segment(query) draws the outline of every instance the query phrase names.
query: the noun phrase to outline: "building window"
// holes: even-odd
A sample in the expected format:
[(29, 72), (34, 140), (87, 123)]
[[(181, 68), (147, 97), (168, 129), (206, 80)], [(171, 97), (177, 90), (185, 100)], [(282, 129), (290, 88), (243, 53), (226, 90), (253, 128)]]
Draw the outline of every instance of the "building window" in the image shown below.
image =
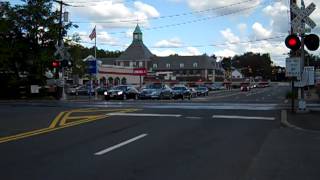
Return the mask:
[(157, 64), (153, 64), (153, 69), (157, 69), (158, 68)]
[(131, 60), (129, 63), (130, 68), (131, 67), (133, 67), (133, 62)]
[(180, 63), (180, 68), (184, 68), (184, 63)]
[(198, 67), (198, 63), (194, 62), (196, 63), (193, 63), (193, 68), (197, 68)]
[(124, 62), (120, 62), (120, 66), (124, 66)]
[(143, 62), (141, 60), (139, 63), (139, 67), (143, 67)]
[(167, 63), (166, 66), (166, 68), (170, 68), (171, 66), (171, 64)]

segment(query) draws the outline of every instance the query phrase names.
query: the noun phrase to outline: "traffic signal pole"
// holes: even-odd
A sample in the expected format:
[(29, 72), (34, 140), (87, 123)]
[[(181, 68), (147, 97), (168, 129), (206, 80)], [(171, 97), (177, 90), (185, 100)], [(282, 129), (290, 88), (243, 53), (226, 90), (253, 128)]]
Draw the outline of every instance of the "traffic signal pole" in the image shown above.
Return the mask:
[[(59, 34), (58, 41), (58, 45), (60, 48), (63, 42), (62, 35), (63, 24), (62, 19), (63, 12), (62, 14), (63, 4), (64, 6), (64, 4), (62, 0), (60, 1), (54, 1), (58, 3), (59, 3), (60, 7), (59, 18)], [(61, 84), (62, 88), (62, 95), (60, 99), (61, 100), (66, 100), (67, 98), (67, 96), (65, 92), (65, 67), (62, 66), (61, 68), (62, 76), (62, 81), (61, 79), (62, 85)], [(60, 59), (60, 61), (61, 63), (63, 59)]]
[[(301, 38), (301, 62), (300, 77), (301, 87), (299, 87), (298, 92), (298, 112), (305, 112), (306, 110), (306, 102), (304, 98), (304, 82), (303, 78), (304, 70), (305, 52), (304, 45), (305, 44), (304, 39), (304, 33), (302, 33), (300, 34)], [(301, 7), (303, 11), (305, 8), (304, 0), (301, 0)], [(301, 25), (304, 30), (305, 30), (305, 23), (303, 22), (302, 21)]]
[[(291, 95), (292, 93), (291, 102), (291, 112), (294, 112), (295, 98), (294, 86), (294, 82), (295, 78), (293, 76), (291, 79), (291, 93), (292, 91)], [(290, 19), (291, 23), (294, 18), (294, 15), (290, 10)], [(296, 4), (296, 0), (290, 0), (290, 8), (292, 4)], [(290, 33), (293, 34), (293, 31), (292, 22), (291, 25)]]

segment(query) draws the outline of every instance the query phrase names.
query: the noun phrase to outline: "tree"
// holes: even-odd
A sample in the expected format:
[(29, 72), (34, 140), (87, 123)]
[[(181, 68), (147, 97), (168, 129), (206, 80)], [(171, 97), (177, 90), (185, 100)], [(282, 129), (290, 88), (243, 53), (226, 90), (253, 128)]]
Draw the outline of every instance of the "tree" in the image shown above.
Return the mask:
[[(54, 58), (55, 45), (58, 39), (59, 25), (59, 12), (53, 10), (52, 0), (24, 0), (22, 5), (16, 5), (12, 7), (8, 2), (1, 2), (0, 5), (0, 42), (7, 42), (5, 43), (0, 43), (0, 65), (1, 79), (3, 83), (10, 86), (14, 84), (18, 85), (22, 79), (27, 80), (29, 84), (32, 83), (43, 84), (45, 79), (44, 74), (46, 70), (51, 64), (51, 62)], [(72, 24), (68, 23), (62, 29), (62, 35), (66, 34), (67, 30), (71, 28)], [(9, 78), (4, 78), (8, 76)]]

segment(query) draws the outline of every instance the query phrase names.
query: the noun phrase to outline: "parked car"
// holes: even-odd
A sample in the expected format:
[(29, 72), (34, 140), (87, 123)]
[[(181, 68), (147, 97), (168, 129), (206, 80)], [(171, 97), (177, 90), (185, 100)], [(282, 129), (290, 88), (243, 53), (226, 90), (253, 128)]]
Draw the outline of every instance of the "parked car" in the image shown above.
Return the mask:
[(208, 88), (204, 87), (199, 87), (195, 90), (197, 91), (197, 95), (200, 96), (208, 96), (209, 95), (209, 91)]
[(269, 86), (269, 82), (267, 81), (265, 81), (261, 80), (261, 82), (260, 80), (257, 86), (257, 87), (262, 88), (268, 87)]
[(100, 86), (96, 88), (96, 90), (99, 96), (100, 95), (104, 95), (104, 92), (109, 90), (108, 89), (108, 88), (104, 86)]
[(183, 99), (186, 98), (191, 99), (192, 94), (191, 93), (189, 89), (185, 86), (175, 86), (172, 88), (173, 92), (173, 98), (175, 99), (179, 99), (179, 98)]
[(105, 100), (114, 99), (120, 99), (124, 100), (129, 99), (138, 99), (139, 92), (138, 91), (135, 87), (127, 85), (119, 85), (121, 86), (116, 86), (107, 91), (104, 92), (104, 94)]
[(78, 86), (79, 85), (67, 85), (66, 90), (65, 92), (69, 95), (76, 95), (77, 90)]
[(140, 99), (171, 99), (173, 96), (172, 89), (168, 86), (164, 84), (160, 83), (153, 83), (155, 84), (150, 84), (143, 88), (140, 93), (139, 96)]
[(196, 88), (189, 88), (190, 92), (191, 92), (191, 96), (192, 98), (197, 97), (197, 92)]
[(92, 87), (84, 85), (85, 86), (80, 86), (76, 88), (76, 93), (74, 94), (79, 95), (95, 95), (95, 92), (94, 87)]
[(240, 90), (243, 91), (250, 91), (250, 83), (248, 82), (244, 82), (240, 84)]

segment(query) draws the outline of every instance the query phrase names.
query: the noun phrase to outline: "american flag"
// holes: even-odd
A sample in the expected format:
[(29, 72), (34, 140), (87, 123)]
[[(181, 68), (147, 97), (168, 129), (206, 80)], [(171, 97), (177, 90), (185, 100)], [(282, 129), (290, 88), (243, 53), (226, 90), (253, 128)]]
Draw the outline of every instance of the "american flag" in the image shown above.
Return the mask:
[(89, 37), (91, 40), (95, 38), (96, 38), (96, 27), (94, 27), (94, 28), (89, 36)]

